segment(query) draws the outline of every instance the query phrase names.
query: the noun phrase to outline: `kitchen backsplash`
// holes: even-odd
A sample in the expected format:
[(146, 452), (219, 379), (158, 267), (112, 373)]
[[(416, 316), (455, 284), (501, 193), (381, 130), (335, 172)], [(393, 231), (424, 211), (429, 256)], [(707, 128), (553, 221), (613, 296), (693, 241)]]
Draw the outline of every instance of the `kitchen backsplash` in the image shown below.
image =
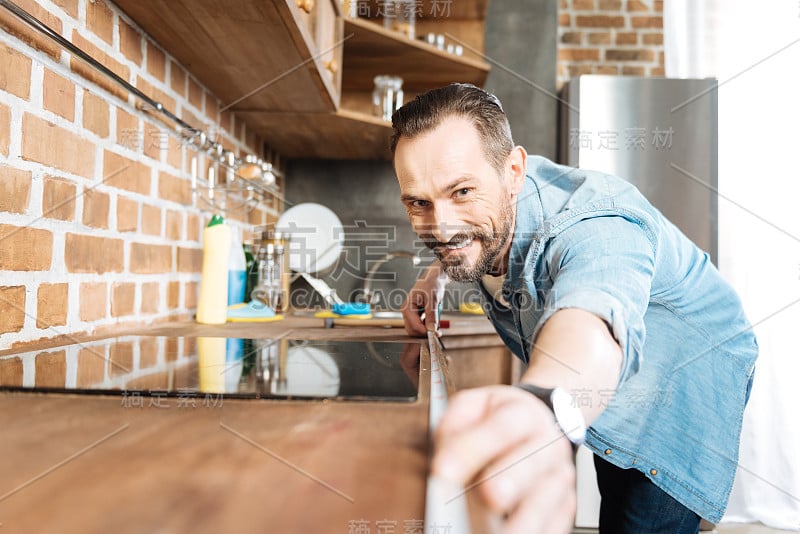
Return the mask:
[(663, 15), (663, 0), (559, 0), (557, 83), (559, 88), (568, 80), (584, 74), (598, 74), (648, 76), (664, 76)]
[[(138, 324), (191, 315), (196, 305), (202, 252), (200, 237), (209, 212), (200, 209), (202, 198), (193, 203), (189, 164), (197, 152), (145, 111), (141, 111), (125, 91), (19, 21), (4, 9), (0, 11), (0, 349), (37, 339), (100, 331), (122, 323)], [(227, 150), (272, 159), (259, 139), (182, 66), (113, 5), (102, 0), (14, 0), (24, 9), (194, 127), (213, 133)], [(280, 206), (270, 199), (252, 210), (239, 207), (225, 214), (239, 231), (275, 220)], [(199, 155), (199, 174), (204, 177), (211, 160)]]

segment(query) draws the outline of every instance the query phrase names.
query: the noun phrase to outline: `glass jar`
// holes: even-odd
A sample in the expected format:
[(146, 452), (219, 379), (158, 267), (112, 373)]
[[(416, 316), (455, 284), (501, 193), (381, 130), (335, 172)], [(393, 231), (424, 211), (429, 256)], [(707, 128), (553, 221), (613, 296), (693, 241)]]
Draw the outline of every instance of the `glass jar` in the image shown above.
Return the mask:
[(397, 76), (383, 75), (379, 75), (374, 78), (374, 88), (372, 97), (373, 103), (373, 113), (377, 116), (385, 120), (390, 121), (393, 113), (403, 105), (403, 91), (402, 89), (403, 79)]

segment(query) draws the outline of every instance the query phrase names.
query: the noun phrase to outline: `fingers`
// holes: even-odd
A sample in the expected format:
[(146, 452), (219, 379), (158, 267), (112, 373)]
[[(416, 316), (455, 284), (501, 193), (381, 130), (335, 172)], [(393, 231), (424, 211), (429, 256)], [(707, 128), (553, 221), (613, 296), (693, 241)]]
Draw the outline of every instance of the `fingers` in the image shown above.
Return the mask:
[(575, 519), (576, 507), (575, 471), (571, 463), (550, 464), (554, 467), (542, 475), (539, 479), (534, 481), (531, 488), (518, 503), (506, 521), (504, 532), (511, 534), (527, 534), (531, 532), (544, 532), (556, 534), (570, 533)]
[[(449, 413), (445, 414), (437, 434), (436, 451), (432, 466), (433, 472), (464, 485), (499, 457), (537, 433), (544, 427), (550, 427), (554, 424), (552, 414), (539, 400), (506, 386), (505, 388), (493, 388), (485, 401), (484, 416), (475, 421), (474, 416), (464, 416), (464, 408), (459, 407), (451, 422)], [(464, 422), (471, 417), (471, 422)]]
[(401, 310), (404, 321), (404, 327), (408, 335), (413, 336), (424, 336), (427, 332), (426, 326), (421, 319), (418, 306), (409, 297), (403, 305)]

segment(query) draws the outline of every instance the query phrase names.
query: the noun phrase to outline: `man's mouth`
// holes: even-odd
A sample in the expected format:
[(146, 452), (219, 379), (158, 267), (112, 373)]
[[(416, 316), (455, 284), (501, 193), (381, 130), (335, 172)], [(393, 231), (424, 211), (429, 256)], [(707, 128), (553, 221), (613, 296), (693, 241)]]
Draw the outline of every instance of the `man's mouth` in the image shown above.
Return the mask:
[(455, 250), (463, 248), (467, 246), (473, 242), (473, 238), (466, 239), (444, 245), (444, 248), (451, 250)]

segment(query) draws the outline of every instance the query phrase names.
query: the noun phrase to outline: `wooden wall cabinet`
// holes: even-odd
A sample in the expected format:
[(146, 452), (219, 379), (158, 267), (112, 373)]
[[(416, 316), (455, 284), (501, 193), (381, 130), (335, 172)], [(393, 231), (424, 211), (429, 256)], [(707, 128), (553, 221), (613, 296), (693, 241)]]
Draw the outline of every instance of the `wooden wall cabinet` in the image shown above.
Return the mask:
[[(264, 139), (276, 151), (289, 158), (388, 159), (391, 124), (371, 114), (371, 96), (374, 75), (387, 74), (402, 76), (407, 100), (418, 93), (456, 81), (483, 85), (490, 67), (481, 57), (486, 0), (465, 0), (437, 5), (452, 5), (453, 12), (434, 17), (437, 3), (427, 0), (419, 5), (418, 33), (433, 31), (447, 36), (453, 42), (463, 43), (465, 56), (455, 56), (426, 43), (383, 28), (379, 20), (345, 17), (339, 0), (148, 0), (115, 0), (120, 7), (218, 97)], [(368, 12), (378, 15), (378, 4), (374, 1)]]

